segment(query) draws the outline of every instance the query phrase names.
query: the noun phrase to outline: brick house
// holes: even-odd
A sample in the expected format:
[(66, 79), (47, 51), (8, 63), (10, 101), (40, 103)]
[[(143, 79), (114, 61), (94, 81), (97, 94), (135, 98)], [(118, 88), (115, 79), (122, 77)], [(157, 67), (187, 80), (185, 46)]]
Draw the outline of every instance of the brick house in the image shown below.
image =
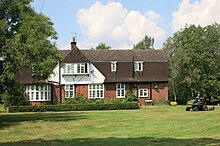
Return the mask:
[(119, 98), (124, 98), (126, 94), (132, 93), (137, 95), (141, 105), (145, 105), (145, 99), (154, 100), (168, 100), (168, 65), (166, 56), (162, 50), (81, 50), (76, 46), (76, 42), (73, 40), (70, 50), (60, 50), (59, 54), (65, 58), (55, 66), (53, 74), (47, 79), (49, 80), (43, 82), (43, 85), (37, 85), (32, 81), (31, 73), (24, 69), (18, 76), (20, 82), (26, 85), (26, 92), (32, 105), (49, 104), (62, 103), (67, 98), (71, 98), (78, 95), (81, 95), (87, 98), (102, 98), (106, 99)]

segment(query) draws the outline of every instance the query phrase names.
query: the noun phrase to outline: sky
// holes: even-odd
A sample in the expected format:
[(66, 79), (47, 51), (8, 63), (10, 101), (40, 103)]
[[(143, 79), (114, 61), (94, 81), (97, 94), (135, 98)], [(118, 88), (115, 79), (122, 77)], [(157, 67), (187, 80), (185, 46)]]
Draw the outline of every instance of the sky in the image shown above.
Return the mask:
[(171, 36), (176, 32), (188, 25), (192, 24), (204, 26), (215, 23), (220, 23), (220, 0), (109, 0), (54, 0), (33, 0), (32, 6), (36, 12), (41, 13), (49, 17), (54, 24), (54, 27), (58, 34), (57, 47), (60, 49), (70, 49), (70, 44), (72, 37), (76, 37), (77, 45), (80, 49), (89, 49), (96, 46), (102, 42), (115, 49), (130, 49), (137, 43), (143, 39), (145, 35), (154, 38), (154, 45), (155, 49), (161, 49), (167, 38)]

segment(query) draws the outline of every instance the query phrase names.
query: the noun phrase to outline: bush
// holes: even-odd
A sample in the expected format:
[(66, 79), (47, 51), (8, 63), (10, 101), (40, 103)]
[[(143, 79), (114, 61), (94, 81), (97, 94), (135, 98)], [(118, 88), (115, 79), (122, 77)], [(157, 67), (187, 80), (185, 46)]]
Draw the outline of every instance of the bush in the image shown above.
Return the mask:
[(75, 98), (66, 98), (64, 102), (64, 104), (82, 104), (86, 103), (86, 101), (85, 97), (81, 96), (83, 95), (79, 95), (77, 96), (73, 97)]
[(125, 96), (125, 97), (128, 102), (137, 101), (138, 101), (138, 97), (135, 95), (133, 94), (129, 94)]
[(95, 110), (115, 110), (132, 109), (139, 109), (138, 103), (136, 102), (131, 102), (127, 103), (123, 103), (105, 104), (96, 104), (92, 103), (84, 104), (78, 104), (60, 105), (54, 105), (36, 106), (13, 106), (9, 107), (9, 112), (37, 112), (54, 111), (78, 111)]

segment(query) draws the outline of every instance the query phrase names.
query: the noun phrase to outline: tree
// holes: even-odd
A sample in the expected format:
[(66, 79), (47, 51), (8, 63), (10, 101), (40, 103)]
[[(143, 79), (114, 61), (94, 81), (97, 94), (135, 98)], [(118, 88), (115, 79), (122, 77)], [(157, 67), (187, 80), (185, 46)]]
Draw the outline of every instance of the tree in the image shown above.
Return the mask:
[(21, 85), (16, 82), (16, 73), (20, 68), (25, 67), (29, 68), (33, 73), (35, 80), (46, 80), (53, 70), (54, 61), (58, 61), (59, 57), (57, 54), (57, 49), (53, 40), (57, 39), (57, 35), (53, 27), (53, 24), (49, 18), (41, 14), (36, 13), (32, 8), (30, 4), (31, 0), (0, 0), (0, 54), (4, 55), (3, 70), (1, 75), (0, 73), (0, 83), (3, 87), (2, 91), (0, 91), (0, 96), (5, 98), (13, 104), (19, 104), (20, 98), (24, 97), (24, 91)]
[(96, 46), (95, 50), (107, 50), (111, 49), (111, 47), (106, 45), (107, 44), (100, 42), (102, 43), (100, 43)]
[(196, 94), (200, 92), (203, 97), (211, 98), (215, 98), (220, 95), (220, 63), (219, 65), (220, 57), (220, 24), (212, 24), (214, 25), (209, 25), (205, 27), (197, 26), (193, 25), (187, 26), (183, 29), (177, 32), (164, 43), (164, 49), (169, 59), (169, 69), (170, 71), (169, 76), (171, 89), (174, 97), (176, 93), (176, 98), (185, 99), (191, 97), (195, 97)]
[(139, 42), (133, 46), (133, 49), (143, 49), (141, 50), (150, 49), (154, 49), (153, 45), (154, 43), (154, 38), (148, 37), (146, 34), (145, 37)]

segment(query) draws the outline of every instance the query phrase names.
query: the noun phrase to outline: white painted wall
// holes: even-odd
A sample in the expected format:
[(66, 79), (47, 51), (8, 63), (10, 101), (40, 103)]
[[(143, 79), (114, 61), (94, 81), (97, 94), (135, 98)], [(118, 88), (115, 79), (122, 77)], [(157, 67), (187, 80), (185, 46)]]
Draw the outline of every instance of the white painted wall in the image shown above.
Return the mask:
[(53, 74), (50, 75), (48, 79), (48, 81), (50, 81), (54, 82), (59, 83), (59, 64), (57, 64), (53, 70)]
[[(89, 73), (88, 75), (63, 75), (63, 70), (64, 70), (61, 66), (61, 84), (90, 84), (95, 83), (93, 84), (103, 83), (105, 79), (105, 78), (99, 70), (91, 63), (89, 65), (88, 63)], [(54, 74), (50, 75), (49, 79), (47, 80), (55, 82), (59, 82), (59, 65), (57, 65), (54, 69)]]

